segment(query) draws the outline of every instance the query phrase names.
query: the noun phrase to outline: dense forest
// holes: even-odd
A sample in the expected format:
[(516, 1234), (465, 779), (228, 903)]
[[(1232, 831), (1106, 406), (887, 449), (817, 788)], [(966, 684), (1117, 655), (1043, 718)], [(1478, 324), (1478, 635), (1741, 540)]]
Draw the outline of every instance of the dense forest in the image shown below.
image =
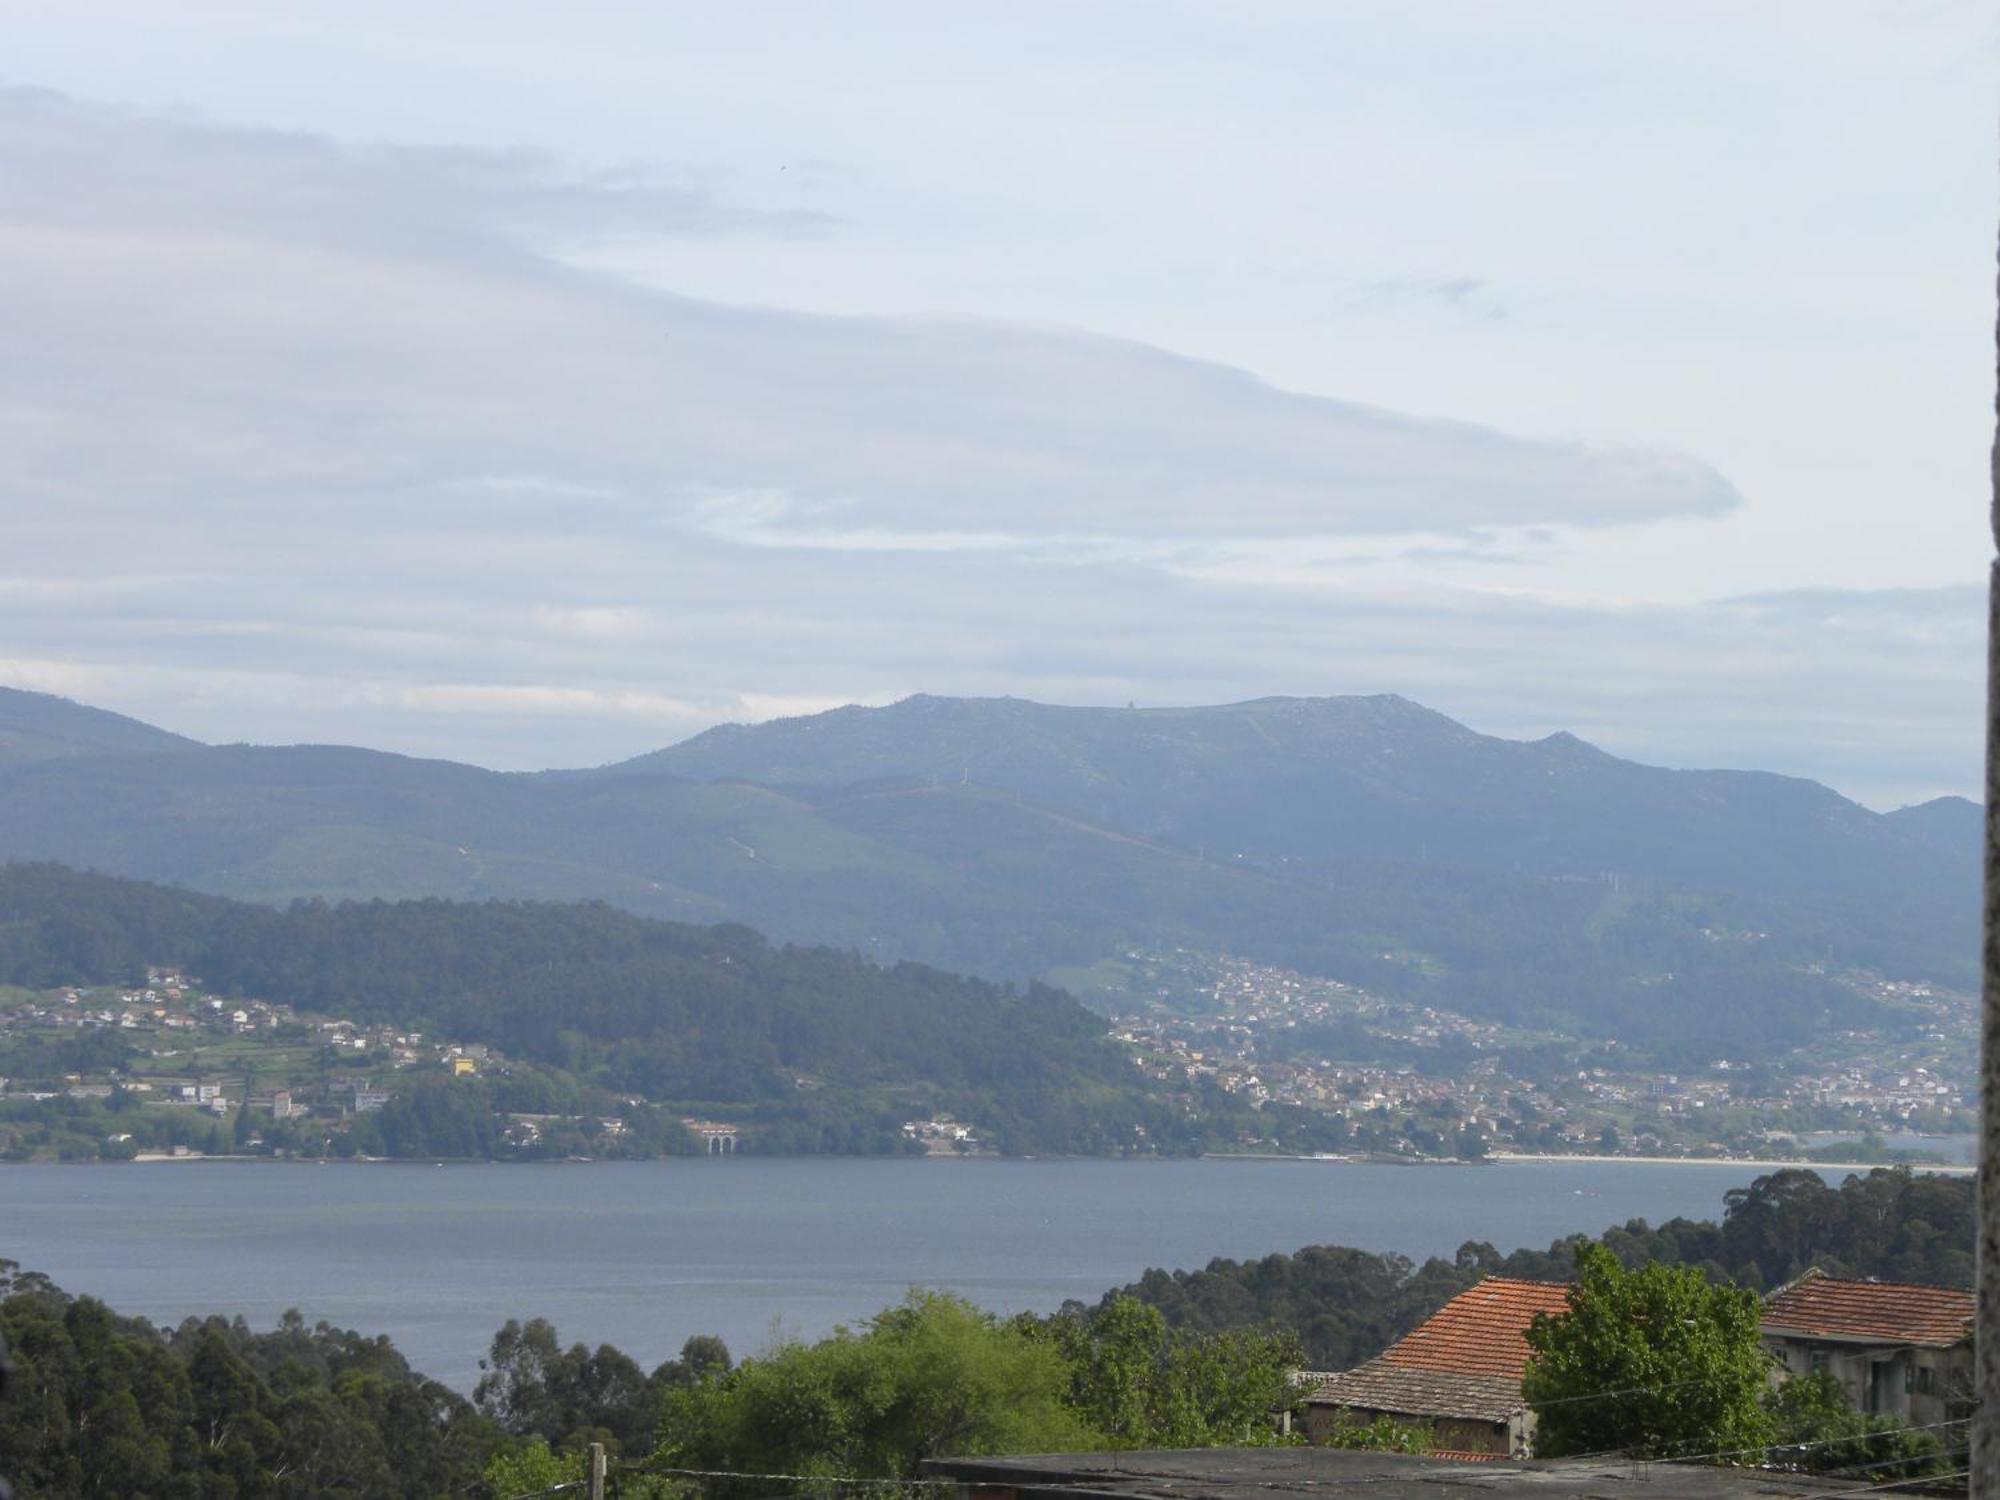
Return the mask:
[[(1973, 1180), (1884, 1168), (1847, 1178), (1837, 1189), (1806, 1169), (1784, 1169), (1727, 1194), (1722, 1222), (1677, 1218), (1654, 1227), (1639, 1219), (1607, 1230), (1597, 1238), (1629, 1266), (1655, 1262), (1698, 1267), (1713, 1279), (1767, 1292), (1815, 1266), (1840, 1275), (1957, 1286), (1971, 1286), (1975, 1237)], [(1131, 1295), (1159, 1308), (1173, 1326), (1206, 1331), (1269, 1326), (1297, 1334), (1314, 1368), (1343, 1369), (1370, 1357), (1484, 1275), (1570, 1280), (1578, 1238), (1503, 1255), (1487, 1242), (1467, 1242), (1450, 1261), (1437, 1258), (1424, 1262), (1337, 1246), (1315, 1246), (1247, 1261), (1218, 1259), (1195, 1271), (1149, 1270), (1136, 1282), (1107, 1296)]]
[(1254, 1111), (1227, 1096), (1179, 1099), (1140, 1074), (1094, 1016), (1060, 990), (966, 979), (910, 962), (881, 967), (851, 952), (773, 945), (742, 926), (698, 927), (643, 919), (598, 903), (301, 902), (281, 911), (44, 865), (0, 866), (0, 982), (26, 986), (141, 981), (147, 964), (177, 964), (217, 991), (484, 1043), (598, 1086), (756, 1121), (767, 1149), (857, 1151), (900, 1150), (899, 1121), (940, 1111), (977, 1124), (984, 1140), (1005, 1153), (1189, 1151), (1250, 1138), (1308, 1150), (1338, 1144), (1340, 1123), (1300, 1110)]
[(25, 1500), (117, 1495), (127, 1500), (227, 1500), (345, 1495), (367, 1500), (442, 1495), (505, 1497), (579, 1479), (583, 1449), (600, 1442), (627, 1472), (621, 1494), (679, 1494), (630, 1471), (645, 1462), (756, 1472), (909, 1476), (923, 1457), (1050, 1447), (1200, 1446), (1273, 1440), (1272, 1412), (1290, 1395), (1296, 1348), (1286, 1337), (1246, 1330), (1207, 1335), (1169, 1328), (1158, 1311), (1126, 1298), (1096, 1312), (1002, 1319), (946, 1294), (924, 1292), (816, 1343), (782, 1342), (737, 1367), (720, 1339), (698, 1336), (650, 1374), (614, 1346), (564, 1345), (546, 1320), (510, 1321), (496, 1334), (470, 1399), (412, 1371), (389, 1342), (286, 1315), (271, 1333), (215, 1316), (160, 1329), (0, 1260), (0, 1336), (14, 1355), (0, 1404), (0, 1466)]
[(12, 1355), (0, 1407), (0, 1469), (22, 1500), (96, 1496), (190, 1500), (348, 1496), (512, 1495), (505, 1478), (533, 1469), (553, 1444), (573, 1451), (594, 1440), (617, 1452), (644, 1454), (654, 1448), (666, 1394), (729, 1370), (732, 1358), (720, 1339), (698, 1336), (650, 1373), (613, 1347), (562, 1346), (549, 1323), (509, 1321), (496, 1335), (471, 1398), (413, 1371), (385, 1336), (369, 1336), (286, 1314), (274, 1331), (255, 1333), (240, 1319), (190, 1318), (169, 1329), (116, 1313), (93, 1298), (69, 1295), (46, 1277), (0, 1259), (0, 1337)]
[(274, 1332), (254, 1334), (238, 1320), (191, 1319), (171, 1330), (117, 1314), (92, 1298), (69, 1296), (44, 1278), (0, 1260), (0, 1327), (13, 1363), (0, 1404), (0, 1470), (25, 1500), (94, 1496), (208, 1497), (442, 1494), (459, 1492), (510, 1442), (507, 1431), (462, 1396), (410, 1370), (388, 1341), (288, 1318)]

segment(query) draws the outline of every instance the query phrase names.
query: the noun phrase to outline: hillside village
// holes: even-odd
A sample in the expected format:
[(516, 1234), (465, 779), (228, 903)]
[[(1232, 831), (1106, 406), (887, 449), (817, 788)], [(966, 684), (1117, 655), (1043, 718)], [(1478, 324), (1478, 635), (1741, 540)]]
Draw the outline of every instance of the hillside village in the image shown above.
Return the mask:
[[(49, 992), (0, 991), (0, 1060), (11, 1059), (12, 1077), (0, 1073), (0, 1159), (148, 1159), (213, 1155), (365, 1155), (354, 1127), (427, 1084), (507, 1085), (501, 1105), (560, 1103), (543, 1072), (479, 1043), (433, 1037), (419, 1031), (301, 1012), (283, 1003), (210, 995), (197, 980), (171, 969), (151, 968), (142, 987), (116, 988), (63, 987)], [(550, 1155), (635, 1154), (631, 1116), (650, 1109), (643, 1097), (579, 1099), (588, 1108), (502, 1108), (501, 1140), (506, 1152), (534, 1159)], [(677, 1138), (675, 1148), (699, 1149)]]
[(1349, 1121), (1359, 1153), (1391, 1156), (1482, 1156), (1490, 1153), (1652, 1155), (1781, 1159), (1831, 1152), (1829, 1159), (1854, 1160), (1855, 1153), (1892, 1154), (1874, 1138), (1970, 1132), (1976, 1093), (1972, 1001), (1932, 986), (1849, 974), (1839, 978), (1893, 1007), (1905, 1020), (1895, 1035), (1847, 1030), (1812, 1036), (1773, 1063), (1717, 1057), (1695, 1068), (1669, 1071), (1642, 1064), (1614, 1041), (1593, 1042), (1564, 1032), (1515, 1028), (1376, 995), (1358, 986), (1266, 965), (1181, 951), (1166, 954), (1127, 953), (1128, 989), (1111, 1001), (1114, 1031), (1156, 1079), (1213, 1083), (1234, 1094), (1341, 1114)]
[[(1132, 953), (1124, 961), (1148, 998), (1112, 1016), (1110, 1031), (1151, 1079), (1186, 1086), (1185, 1107), (1197, 1110), (1203, 1089), (1218, 1089), (1260, 1108), (1285, 1105), (1331, 1118), (1343, 1154), (1376, 1159), (1478, 1159), (1501, 1154), (1856, 1159), (1898, 1155), (1883, 1139), (1965, 1130), (1973, 1095), (1970, 1003), (1933, 987), (1848, 975), (1909, 1019), (1896, 1037), (1845, 1031), (1814, 1038), (1773, 1065), (1717, 1058), (1700, 1068), (1669, 1072), (1638, 1065), (1613, 1042), (1506, 1026), (1241, 959)], [(662, 1114), (646, 1097), (592, 1090), (479, 1043), (206, 992), (197, 978), (156, 966), (139, 986), (0, 993), (0, 1157), (127, 1158), (182, 1154), (375, 1155), (376, 1129), (356, 1123), (439, 1081), (481, 1086), (475, 1109), (499, 1121), (473, 1154), (527, 1157), (733, 1152), (757, 1136), (738, 1122)], [(902, 1149), (935, 1156), (990, 1155), (980, 1124), (939, 1114), (902, 1123)]]

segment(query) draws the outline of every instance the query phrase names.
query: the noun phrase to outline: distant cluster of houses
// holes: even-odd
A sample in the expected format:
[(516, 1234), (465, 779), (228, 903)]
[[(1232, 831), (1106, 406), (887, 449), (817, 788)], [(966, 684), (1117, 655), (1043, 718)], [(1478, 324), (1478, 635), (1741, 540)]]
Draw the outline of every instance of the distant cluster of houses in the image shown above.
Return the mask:
[[(1537, 1314), (1559, 1315), (1568, 1309), (1566, 1284), (1492, 1277), (1453, 1298), (1431, 1318), (1376, 1357), (1348, 1371), (1311, 1376), (1304, 1420), (1309, 1441), (1324, 1442), (1338, 1426), (1385, 1418), (1429, 1427), (1439, 1454), (1473, 1459), (1529, 1456), (1532, 1451), (1536, 1415), (1521, 1393), (1531, 1351), (1525, 1335)], [(1920, 1427), (1944, 1422), (1969, 1400), (1972, 1381), (1974, 1293), (1953, 1288), (1836, 1278), (1814, 1269), (1767, 1297), (1759, 1325), (1777, 1377), (1831, 1371), (1859, 1412), (1891, 1416)]]
[(900, 1127), (904, 1137), (922, 1144), (928, 1152), (935, 1154), (968, 1152), (980, 1149), (983, 1143), (972, 1127), (944, 1115), (928, 1119), (907, 1121)]

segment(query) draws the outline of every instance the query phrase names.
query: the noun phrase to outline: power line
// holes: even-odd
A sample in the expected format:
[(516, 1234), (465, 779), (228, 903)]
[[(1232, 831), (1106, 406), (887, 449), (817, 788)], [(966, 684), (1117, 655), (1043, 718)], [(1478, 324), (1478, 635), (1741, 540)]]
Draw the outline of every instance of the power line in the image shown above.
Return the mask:
[[(1858, 1437), (1848, 1436), (1802, 1443), (1775, 1442), (1740, 1448), (1702, 1453), (1665, 1455), (1657, 1461), (1692, 1463), (1757, 1454), (1767, 1454), (1775, 1450), (1802, 1452), (1856, 1442)], [(1900, 1427), (1891, 1430), (1897, 1433), (1934, 1431), (1967, 1425), (1973, 1419), (1962, 1418), (1939, 1423)]]
[(1907, 1488), (1929, 1484), (1942, 1485), (1969, 1478), (1970, 1468), (1963, 1468), (1944, 1475), (1926, 1476), (1865, 1486), (1847, 1486), (1837, 1490), (1820, 1492), (1798, 1497), (1797, 1500), (1841, 1500), (1845, 1496)]
[(666, 1477), (698, 1479), (758, 1480), (794, 1483), (846, 1485), (868, 1487), (890, 1486), (914, 1489), (933, 1489), (954, 1484), (951, 1480), (855, 1477), (848, 1476), (689, 1469), (654, 1465), (639, 1461), (619, 1465), (624, 1471)]
[(1896, 1467), (1912, 1463), (1934, 1461), (1955, 1462), (1966, 1457), (1970, 1450), (1969, 1443), (1963, 1447), (1933, 1453), (1908, 1455), (1903, 1457), (1856, 1463), (1814, 1471), (1816, 1477), (1833, 1476), (1861, 1471)]
[(1621, 1390), (1586, 1390), (1582, 1396), (1550, 1396), (1546, 1402), (1521, 1402), (1531, 1412), (1539, 1412), (1551, 1406), (1571, 1406), (1576, 1402), (1603, 1402), (1618, 1396), (1653, 1396), (1664, 1390), (1681, 1390), (1687, 1386), (1720, 1386), (1720, 1380), (1711, 1380), (1706, 1376), (1699, 1376), (1693, 1380), (1671, 1380), (1662, 1386), (1627, 1386)]

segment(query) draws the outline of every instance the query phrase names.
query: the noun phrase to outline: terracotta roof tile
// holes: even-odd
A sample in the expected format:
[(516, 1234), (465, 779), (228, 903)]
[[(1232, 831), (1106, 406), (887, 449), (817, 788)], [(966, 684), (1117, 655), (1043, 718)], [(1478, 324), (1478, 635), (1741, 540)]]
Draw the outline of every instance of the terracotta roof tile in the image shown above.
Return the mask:
[(1379, 1356), (1392, 1365), (1460, 1374), (1504, 1377), (1518, 1387), (1532, 1353), (1524, 1337), (1536, 1313), (1559, 1315), (1567, 1311), (1567, 1284), (1491, 1277), (1451, 1299), (1429, 1319)]
[(1940, 1347), (1953, 1345), (1969, 1333), (1974, 1317), (1974, 1294), (1966, 1290), (1925, 1285), (1837, 1279), (1815, 1269), (1769, 1295), (1760, 1321), (1765, 1333), (1866, 1340)]
[(1493, 1422), (1504, 1422), (1525, 1408), (1518, 1380), (1499, 1376), (1457, 1374), (1390, 1364), (1384, 1355), (1348, 1371), (1328, 1378), (1309, 1399), (1313, 1403), (1405, 1416), (1463, 1418)]

